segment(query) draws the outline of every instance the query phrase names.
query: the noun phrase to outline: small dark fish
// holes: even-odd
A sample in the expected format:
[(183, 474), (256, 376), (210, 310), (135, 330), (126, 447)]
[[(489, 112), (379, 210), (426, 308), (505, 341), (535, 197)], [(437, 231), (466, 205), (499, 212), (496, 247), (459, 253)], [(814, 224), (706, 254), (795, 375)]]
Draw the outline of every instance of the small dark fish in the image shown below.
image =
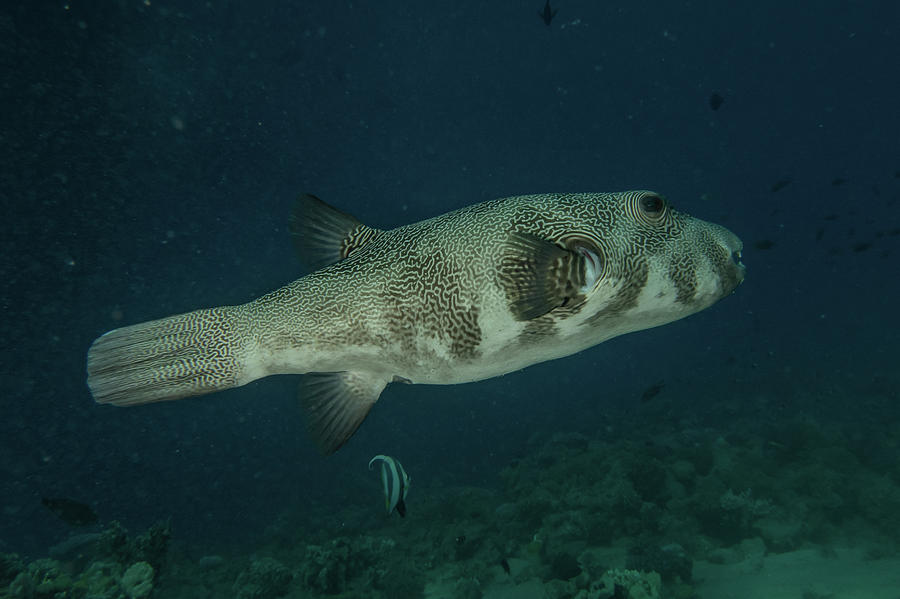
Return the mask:
[(755, 249), (762, 250), (769, 250), (775, 246), (775, 242), (768, 239), (764, 239), (757, 241), (754, 245)]
[(41, 503), (58, 517), (69, 525), (76, 526), (82, 526), (92, 524), (98, 522), (98, 517), (91, 507), (83, 503), (73, 500), (65, 498), (51, 498), (43, 497)]
[(827, 215), (822, 218), (827, 221), (833, 221), (838, 219), (838, 215), (833, 213)]
[(838, 177), (837, 177), (832, 180), (831, 185), (836, 187), (841, 186), (846, 183), (846, 179)]
[(510, 575), (510, 567), (508, 562), (506, 558), (503, 558), (500, 562), (500, 564), (503, 569), (507, 575)]
[(661, 392), (664, 387), (664, 382), (658, 382), (644, 390), (641, 396), (641, 402), (645, 403), (651, 400), (657, 396)]
[(861, 242), (853, 245), (852, 250), (857, 253), (865, 251), (871, 248), (872, 244), (868, 242)]
[(548, 26), (550, 26), (553, 18), (557, 15), (557, 9), (551, 9), (549, 0), (546, 0), (543, 10), (538, 11), (538, 15), (544, 22)]
[(717, 111), (721, 107), (724, 102), (724, 97), (715, 92), (710, 95), (709, 100), (709, 106), (713, 111)]
[(816, 230), (815, 239), (817, 242), (822, 240), (823, 239), (825, 230), (821, 227)]
[(777, 192), (786, 187), (792, 183), (792, 179), (788, 176), (777, 181), (773, 184), (771, 188), (771, 192), (773, 193)]

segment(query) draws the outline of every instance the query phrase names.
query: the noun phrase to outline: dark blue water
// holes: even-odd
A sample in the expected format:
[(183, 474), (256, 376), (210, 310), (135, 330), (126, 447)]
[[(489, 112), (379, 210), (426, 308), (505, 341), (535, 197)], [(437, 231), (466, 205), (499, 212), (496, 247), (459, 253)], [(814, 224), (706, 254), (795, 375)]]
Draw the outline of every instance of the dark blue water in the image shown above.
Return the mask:
[[(763, 429), (801, 415), (842, 427), (845, 442), (876, 471), (897, 482), (900, 215), (900, 85), (897, 74), (899, 8), (895, 2), (740, 3), (672, 2), (565, 2), (549, 27), (523, 2), (120, 2), (4, 2), (0, 10), (0, 189), (5, 232), (0, 237), (0, 448), (0, 550), (37, 555), (70, 531), (41, 505), (41, 496), (66, 496), (90, 505), (104, 521), (119, 520), (134, 531), (171, 517), (176, 537), (191, 545), (254, 542), (287, 510), (305, 525), (377, 494), (365, 464), (377, 452), (400, 456), (420, 489), (497, 485), (497, 471), (529, 451), (528, 440), (570, 431), (647, 442), (690, 424), (728, 432)], [(205, 398), (127, 409), (95, 405), (84, 382), (85, 352), (93, 339), (111, 328), (206, 306), (243, 303), (303, 274), (286, 230), (294, 196), (309, 191), (376, 227), (390, 228), (493, 197), (553, 191), (613, 191), (656, 189), (681, 210), (728, 227), (743, 239), (747, 279), (732, 297), (687, 320), (614, 340), (574, 356), (486, 382), (454, 387), (391, 386), (346, 448), (324, 459), (306, 436), (293, 377), (272, 378)], [(660, 395), (642, 403), (642, 393), (663, 381)], [(715, 111), (709, 101), (714, 93), (724, 100)]]

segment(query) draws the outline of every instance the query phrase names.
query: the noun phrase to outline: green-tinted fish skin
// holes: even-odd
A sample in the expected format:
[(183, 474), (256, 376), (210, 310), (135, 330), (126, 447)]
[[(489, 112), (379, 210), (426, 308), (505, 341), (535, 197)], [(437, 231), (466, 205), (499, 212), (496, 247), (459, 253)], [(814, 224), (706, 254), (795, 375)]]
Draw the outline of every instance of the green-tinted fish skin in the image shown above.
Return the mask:
[(197, 395), (243, 384), (271, 374), (323, 372), (306, 393), (312, 431), (325, 451), (333, 451), (351, 436), (389, 381), (452, 384), (488, 378), (580, 351), (617, 335), (664, 324), (701, 310), (727, 295), (743, 280), (744, 268), (738, 261), (742, 243), (727, 229), (677, 212), (653, 191), (592, 194), (550, 194), (514, 197), (481, 203), (392, 230), (375, 230), (307, 195), (291, 228), (318, 263), (337, 261), (247, 304), (203, 310), (113, 331), (97, 340), (88, 356), (89, 384), (98, 402), (126, 405)]

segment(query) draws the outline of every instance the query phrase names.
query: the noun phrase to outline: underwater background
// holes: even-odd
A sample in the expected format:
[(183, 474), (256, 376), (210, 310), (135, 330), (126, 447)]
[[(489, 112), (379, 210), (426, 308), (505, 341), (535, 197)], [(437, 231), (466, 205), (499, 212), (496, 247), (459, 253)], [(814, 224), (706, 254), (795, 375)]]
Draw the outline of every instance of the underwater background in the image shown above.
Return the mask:
[[(0, 597), (517, 597), (888, 598), (900, 597), (900, 317), (900, 79), (900, 4), (891, 1), (755, 2), (553, 2), (547, 19), (541, 1), (441, 2), (37, 1), (0, 3), (0, 198), (5, 225), (0, 244)], [(304, 274), (286, 227), (295, 196), (309, 191), (370, 225), (388, 229), (491, 198), (533, 193), (653, 189), (691, 215), (726, 226), (743, 239), (747, 278), (731, 297), (694, 316), (495, 379), (459, 386), (390, 386), (347, 446), (326, 459), (308, 438), (297, 397), (298, 376), (271, 377), (214, 396), (126, 409), (95, 405), (85, 384), (85, 352), (94, 338), (113, 328), (198, 308), (247, 302)], [(405, 518), (386, 515), (379, 474), (366, 468), (375, 453), (395, 456), (412, 478)]]

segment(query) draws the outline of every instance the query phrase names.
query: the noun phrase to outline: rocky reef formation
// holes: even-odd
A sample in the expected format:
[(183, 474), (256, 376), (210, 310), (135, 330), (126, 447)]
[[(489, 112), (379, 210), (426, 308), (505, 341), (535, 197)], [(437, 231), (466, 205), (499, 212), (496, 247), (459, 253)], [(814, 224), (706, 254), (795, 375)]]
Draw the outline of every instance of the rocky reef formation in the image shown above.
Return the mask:
[(649, 442), (561, 433), (534, 439), (526, 451), (499, 473), (497, 488), (447, 487), (418, 488), (408, 517), (373, 519), (372, 504), (347, 505), (332, 519), (324, 518), (317, 529), (302, 535), (289, 513), (279, 518), (265, 541), (247, 554), (212, 553), (195, 557), (170, 552), (171, 527), (162, 523), (133, 538), (117, 522), (98, 533), (77, 534), (54, 547), (51, 557), (27, 561), (14, 554), (0, 554), (0, 598), (142, 599), (156, 596), (206, 598), (228, 596), (240, 599), (327, 597), (487, 599), (506, 596), (558, 599), (690, 599), (696, 596), (695, 565), (762, 564), (770, 556), (806, 547), (851, 540), (864, 545), (874, 559), (899, 552), (891, 531), (900, 528), (900, 486), (895, 478), (872, 466), (844, 439), (807, 420), (779, 422), (767, 431), (725, 435), (703, 430), (684, 430)]

